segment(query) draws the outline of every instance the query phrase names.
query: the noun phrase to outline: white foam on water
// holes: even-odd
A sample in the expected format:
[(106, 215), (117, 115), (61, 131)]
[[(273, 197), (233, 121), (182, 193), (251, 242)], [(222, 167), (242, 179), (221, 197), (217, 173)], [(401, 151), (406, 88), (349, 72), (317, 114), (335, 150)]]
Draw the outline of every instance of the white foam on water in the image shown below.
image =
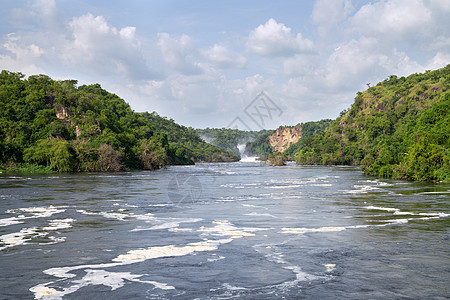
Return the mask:
[(295, 188), (302, 187), (302, 185), (281, 185), (277, 186), (265, 186), (265, 188), (274, 189), (282, 189)]
[(396, 212), (401, 211), (397, 208), (380, 207), (376, 206), (367, 206), (363, 208), (366, 208), (364, 209), (373, 210), (379, 210), (391, 212)]
[[(444, 218), (450, 216), (450, 214), (442, 213), (443, 212), (431, 213), (422, 213), (406, 212), (399, 210), (401, 209), (395, 208), (382, 207), (374, 206), (367, 206), (364, 208), (371, 210), (379, 210), (383, 211), (392, 212), (394, 216), (395, 215), (408, 215), (427, 216), (431, 217)], [(420, 218), (411, 218), (407, 220), (411, 220), (418, 219)]]
[(262, 213), (252, 212), (250, 213), (245, 214), (243, 215), (249, 216), (264, 217), (279, 218), (271, 214), (267, 213)]
[(32, 239), (33, 236), (40, 235), (47, 235), (43, 233), (38, 233), (38, 228), (36, 227), (32, 227), (30, 228), (24, 228), (19, 232), (11, 233), (0, 236), (0, 244), (2, 244), (5, 246), (1, 246), (0, 249), (1, 250), (12, 247), (25, 244)]
[[(44, 218), (49, 217), (55, 214), (64, 212), (66, 209), (59, 209), (51, 205), (47, 207), (33, 207), (13, 209), (7, 210), (6, 213), (15, 214), (20, 214), (20, 215), (13, 217), (2, 219), (0, 219), (0, 227), (23, 223), (23, 220), (29, 219), (40, 218)], [(28, 216), (24, 215), (26, 214), (31, 214)]]
[(144, 215), (139, 214), (137, 215), (133, 213), (129, 213), (130, 217), (134, 218), (138, 220), (142, 220), (148, 222), (153, 221), (157, 219), (152, 213), (142, 214)]
[(127, 214), (114, 212), (89, 212), (85, 210), (80, 209), (76, 211), (78, 212), (85, 215), (95, 215), (102, 216), (106, 218), (116, 219), (122, 221), (126, 221), (126, 218), (128, 218), (132, 215), (131, 214)]
[(92, 285), (102, 285), (110, 287), (113, 291), (125, 285), (125, 280), (133, 282), (152, 284), (157, 288), (167, 290), (175, 289), (174, 287), (161, 282), (140, 280), (139, 278), (148, 274), (139, 275), (141, 274), (132, 274), (129, 272), (109, 272), (104, 270), (86, 269), (86, 274), (82, 279), (72, 281), (74, 284), (61, 290), (56, 290), (55, 288), (47, 287), (55, 282), (51, 282), (44, 284), (40, 284), (30, 288), (29, 290), (34, 293), (35, 299), (63, 299), (64, 296), (75, 292), (81, 288)]
[(246, 207), (259, 208), (267, 210), (270, 208), (262, 206), (257, 205), (247, 204), (242, 204), (242, 206)]
[[(34, 238), (39, 237), (43, 237), (48, 236), (49, 232), (45, 231), (54, 231), (62, 229), (66, 229), (72, 227), (71, 223), (75, 221), (75, 219), (68, 218), (64, 219), (58, 219), (50, 220), (48, 226), (40, 227), (23, 228), (18, 232), (11, 233), (0, 236), (0, 245), (4, 246), (0, 246), (0, 250), (20, 245), (24, 245), (28, 242)], [(50, 242), (46, 243), (39, 243), (42, 244), (54, 244), (65, 241), (65, 237), (54, 237), (50, 236), (49, 238)]]
[(86, 269), (86, 275), (82, 279), (74, 281), (75, 283), (79, 283), (80, 288), (81, 287), (89, 285), (103, 285), (111, 287), (111, 291), (121, 287), (125, 284), (124, 280), (135, 282), (152, 284), (158, 288), (166, 290), (171, 289), (175, 289), (174, 287), (163, 283), (159, 283), (155, 281), (145, 281), (138, 279), (145, 275), (133, 274), (129, 272), (110, 272), (103, 270), (98, 270)]
[(299, 284), (299, 282), (319, 279), (320, 277), (302, 271), (301, 267), (296, 265), (291, 264), (283, 258), (284, 256), (282, 252), (278, 251), (276, 245), (272, 244), (268, 245), (256, 245), (252, 247), (258, 252), (266, 253), (264, 256), (270, 261), (282, 265), (282, 268), (292, 271), (295, 275), (295, 280), (287, 281), (273, 286), (278, 289), (285, 289), (290, 288)]
[(396, 215), (414, 215), (414, 213), (410, 212), (403, 212), (399, 210), (396, 211), (395, 210), (393, 214)]
[(303, 281), (315, 280), (319, 278), (319, 277), (302, 271), (300, 266), (290, 265), (283, 268), (290, 270), (296, 275), (296, 279), (292, 281), (283, 283), (282, 286), (286, 287), (289, 286), (294, 286)]
[(190, 243), (185, 246), (180, 247), (171, 245), (151, 247), (144, 249), (131, 250), (126, 253), (119, 256), (113, 259), (114, 262), (118, 262), (128, 264), (145, 261), (145, 260), (158, 258), (169, 257), (183, 256), (197, 252), (212, 251), (217, 249), (220, 244), (229, 243), (233, 239), (222, 239), (220, 240), (208, 240), (194, 243)]
[[(345, 230), (350, 229), (354, 229), (374, 227), (381, 227), (393, 225), (405, 224), (409, 222), (409, 221), (426, 220), (445, 218), (449, 216), (449, 214), (443, 213), (422, 213), (404, 212), (397, 208), (386, 207), (376, 206), (365, 206), (364, 208), (369, 210), (373, 210), (384, 211), (392, 214), (392, 216), (400, 215), (415, 216), (425, 216), (423, 217), (417, 217), (394, 219), (376, 220), (376, 222), (381, 222), (385, 224), (368, 225), (370, 224), (360, 225), (343, 226), (333, 227), (307, 228), (282, 228), (282, 233), (293, 234), (302, 234), (314, 232), (336, 232)], [(372, 215), (372, 217), (382, 217), (387, 215)]]
[(243, 144), (238, 144), (237, 147), (240, 153), (241, 158), (239, 162), (243, 162), (260, 163), (259, 157), (255, 156), (249, 156), (245, 153), (246, 151), (246, 145), (245, 143)]
[(48, 239), (52, 241), (51, 242), (45, 243), (38, 243), (41, 245), (48, 245), (60, 243), (65, 241), (66, 239), (66, 237), (59, 237), (49, 236)]
[(124, 264), (118, 263), (103, 263), (105, 264), (100, 264), (80, 265), (68, 267), (57, 267), (48, 269), (43, 271), (43, 273), (59, 278), (67, 279), (70, 278), (76, 277), (76, 275), (72, 273), (68, 273), (75, 270), (96, 268), (94, 269), (113, 267), (122, 265)]
[[(225, 257), (223, 256), (217, 256), (219, 257), (209, 258), (206, 260), (209, 262), (213, 262), (225, 259)], [(214, 253), (213, 255), (215, 255)]]
[(413, 220), (426, 220), (437, 219), (441, 218), (439, 216), (436, 216), (432, 217), (424, 217), (416, 218)]
[(238, 174), (236, 172), (228, 171), (217, 171), (217, 173), (228, 175), (233, 175)]
[(336, 265), (337, 264), (333, 264), (329, 263), (330, 264), (324, 264), (324, 265), (326, 268), (326, 272), (331, 272), (335, 269)]
[(440, 218), (449, 217), (450, 215), (450, 214), (442, 213), (420, 213), (417, 215), (426, 216), (431, 216)]
[(10, 213), (28, 213), (33, 215), (30, 217), (50, 217), (51, 215), (65, 211), (65, 209), (59, 209), (55, 207), (51, 205), (47, 207), (35, 207), (21, 208), (8, 210), (5, 212)]
[(283, 233), (297, 234), (301, 234), (313, 232), (335, 232), (342, 231), (348, 229), (345, 227), (330, 227), (310, 228), (289, 228), (285, 227), (281, 229)]
[(161, 207), (174, 206), (174, 204), (172, 203), (167, 203), (163, 204), (150, 204), (147, 206), (152, 207)]
[(408, 223), (409, 220), (414, 220), (412, 219), (393, 219), (395, 220), (390, 220), (389, 223), (392, 224), (404, 224)]
[(223, 184), (219, 186), (224, 187), (231, 188), (242, 189), (247, 187), (260, 186), (262, 185), (259, 183), (249, 183), (237, 184), (229, 183), (227, 184)]
[(57, 290), (48, 286), (55, 283), (50, 282), (32, 287), (30, 291), (34, 293), (36, 299), (62, 299), (63, 296), (74, 292), (83, 287), (89, 285), (104, 285), (109, 286), (113, 289), (123, 286), (123, 279), (136, 282), (153, 284), (155, 287), (163, 289), (174, 289), (174, 287), (159, 282), (138, 280), (142, 275), (134, 275), (127, 272), (108, 272), (102, 269), (142, 262), (146, 260), (159, 258), (183, 256), (199, 252), (212, 251), (217, 250), (220, 245), (229, 243), (235, 239), (254, 235), (250, 231), (265, 230), (260, 228), (239, 228), (226, 221), (213, 221), (214, 227), (210, 228), (201, 227), (198, 231), (207, 234), (229, 237), (227, 238), (213, 240), (209, 239), (198, 242), (190, 243), (184, 246), (176, 246), (172, 245), (160, 246), (155, 246), (147, 248), (131, 250), (112, 259), (111, 263), (84, 265), (65, 267), (51, 268), (44, 271), (44, 273), (61, 279), (60, 280), (68, 280), (77, 276), (71, 272), (77, 270), (84, 270), (88, 274), (80, 279), (71, 281), (72, 285), (62, 290)]
[(427, 192), (423, 192), (417, 194), (419, 195), (434, 194), (450, 194), (450, 190), (448, 191), (439, 191)]
[(259, 157), (254, 156), (248, 157), (249, 156), (241, 158), (240, 162), (249, 163), (261, 163), (261, 160), (260, 162)]
[(23, 223), (25, 223), (21, 220), (25, 219), (25, 216), (22, 215), (22, 218), (21, 216), (8, 218), (2, 219), (0, 219), (0, 227), (5, 226), (13, 225)]
[(348, 191), (348, 193), (353, 194), (357, 194), (361, 193), (363, 194), (367, 193), (371, 191), (379, 190), (381, 189), (375, 186), (365, 185), (354, 185), (354, 189), (355, 187), (356, 189)]
[[(204, 220), (200, 218), (188, 218), (186, 219), (171, 219), (171, 221), (168, 221), (158, 225), (156, 225), (149, 227), (145, 227), (139, 226), (129, 231), (132, 231), (130, 232), (141, 231), (151, 230), (172, 229), (177, 228), (183, 223), (194, 223)], [(159, 223), (160, 222), (164, 220), (158, 219)]]
[(169, 229), (169, 231), (174, 232), (191, 232), (194, 230), (191, 228), (181, 228), (175, 227), (177, 228), (173, 228)]
[(34, 292), (34, 299), (45, 299), (43, 298), (50, 299), (62, 299), (62, 298), (65, 294), (60, 291), (55, 290), (57, 289), (47, 287), (47, 285), (49, 285), (53, 283), (54, 282), (49, 282), (51, 283), (37, 285), (29, 289), (33, 294)]
[(242, 287), (233, 286), (233, 285), (226, 283), (224, 283), (223, 286), (224, 287), (228, 290), (232, 291), (245, 290), (246, 290), (246, 288)]
[(76, 211), (78, 212), (85, 215), (95, 215), (102, 216), (106, 218), (117, 219), (115, 220), (124, 221), (129, 221), (126, 219), (133, 218), (139, 220), (152, 220), (156, 219), (153, 214), (149, 213), (142, 215), (137, 215), (133, 213), (128, 213), (128, 214), (121, 212), (116, 212), (112, 211), (108, 212), (104, 211), (100, 212), (89, 212), (85, 210), (81, 209), (80, 209)]
[(253, 232), (257, 231), (266, 230), (269, 228), (254, 228), (244, 227), (240, 228), (236, 227), (231, 223), (227, 219), (222, 221), (215, 221), (211, 222), (216, 226), (209, 228), (205, 228), (204, 226), (200, 227), (197, 231), (210, 234), (214, 236), (227, 236), (232, 238), (236, 238), (249, 237), (256, 236)]
[(64, 219), (57, 219), (51, 220), (50, 219), (49, 226), (41, 228), (44, 230), (55, 230), (71, 228), (72, 227), (71, 223), (75, 222), (76, 220), (71, 218), (68, 218)]

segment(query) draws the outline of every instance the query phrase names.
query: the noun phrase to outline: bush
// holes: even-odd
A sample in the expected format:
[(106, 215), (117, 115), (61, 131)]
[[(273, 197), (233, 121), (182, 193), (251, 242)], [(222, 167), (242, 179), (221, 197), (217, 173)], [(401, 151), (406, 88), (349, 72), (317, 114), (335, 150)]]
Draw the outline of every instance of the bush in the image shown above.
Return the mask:
[(281, 166), (286, 165), (285, 163), (287, 160), (287, 156), (284, 154), (279, 152), (275, 152), (277, 153), (270, 154), (268, 160), (270, 165), (273, 166)]
[(74, 156), (74, 152), (71, 146), (67, 141), (59, 139), (53, 138), (49, 138), (38, 141), (36, 145), (29, 148), (25, 149), (24, 154), (24, 160), (27, 164), (35, 165), (49, 166), (52, 170), (60, 172), (69, 172), (74, 170), (75, 163)]

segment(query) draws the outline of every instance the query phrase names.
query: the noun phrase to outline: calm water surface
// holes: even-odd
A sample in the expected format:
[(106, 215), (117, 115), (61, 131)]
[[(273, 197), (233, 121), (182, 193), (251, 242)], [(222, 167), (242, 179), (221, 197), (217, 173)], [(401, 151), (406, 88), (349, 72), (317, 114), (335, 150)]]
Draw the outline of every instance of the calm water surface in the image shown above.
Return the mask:
[(23, 177), (0, 177), (0, 299), (303, 299), (448, 299), (450, 295), (450, 242), (449, 238), (450, 184), (429, 184), (379, 179), (363, 176), (358, 169), (342, 167), (304, 167), (293, 165), (282, 167), (261, 166), (257, 163), (226, 163), (173, 167), (155, 172), (134, 172), (115, 174), (71, 174)]

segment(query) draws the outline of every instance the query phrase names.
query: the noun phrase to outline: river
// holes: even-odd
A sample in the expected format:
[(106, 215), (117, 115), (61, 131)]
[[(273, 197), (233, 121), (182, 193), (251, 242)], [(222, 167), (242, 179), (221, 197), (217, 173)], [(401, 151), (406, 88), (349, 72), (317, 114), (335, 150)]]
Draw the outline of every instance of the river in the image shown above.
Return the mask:
[(157, 171), (104, 174), (68, 174), (37, 176), (0, 176), (0, 299), (304, 299), (445, 299), (450, 297), (450, 244), (449, 225), (450, 183), (418, 183), (375, 178), (362, 175), (360, 169), (349, 167), (311, 167), (292, 165), (275, 167), (243, 162), (186, 166), (174, 166)]

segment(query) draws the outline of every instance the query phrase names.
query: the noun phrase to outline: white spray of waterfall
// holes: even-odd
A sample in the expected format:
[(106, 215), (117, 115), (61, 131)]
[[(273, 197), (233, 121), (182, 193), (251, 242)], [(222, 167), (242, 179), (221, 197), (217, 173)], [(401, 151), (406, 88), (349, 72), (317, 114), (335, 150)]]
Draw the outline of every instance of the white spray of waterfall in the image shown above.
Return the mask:
[(241, 158), (240, 162), (259, 162), (259, 157), (255, 156), (248, 156), (246, 153), (246, 143), (242, 143), (244, 144), (238, 144), (237, 147), (240, 153)]

